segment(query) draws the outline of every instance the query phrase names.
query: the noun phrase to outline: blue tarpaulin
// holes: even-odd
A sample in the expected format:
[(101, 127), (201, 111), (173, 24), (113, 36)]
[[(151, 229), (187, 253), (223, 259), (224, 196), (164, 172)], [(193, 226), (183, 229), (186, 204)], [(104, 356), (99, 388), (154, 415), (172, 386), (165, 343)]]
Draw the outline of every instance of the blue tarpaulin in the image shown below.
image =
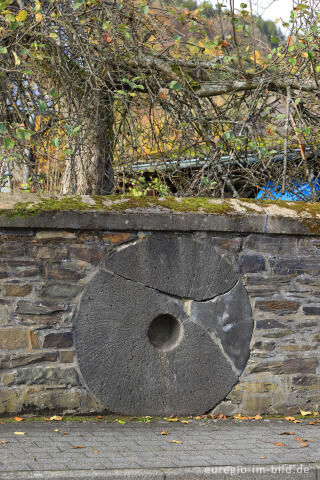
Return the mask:
[[(311, 188), (309, 183), (305, 183), (297, 181), (290, 182), (290, 190), (286, 190), (283, 195), (281, 192), (281, 187), (275, 186), (273, 182), (269, 181), (262, 190), (261, 189), (255, 199), (261, 199), (270, 200), (274, 199), (288, 201), (305, 201), (312, 200), (312, 193)], [(318, 197), (320, 194), (320, 181), (313, 182)]]

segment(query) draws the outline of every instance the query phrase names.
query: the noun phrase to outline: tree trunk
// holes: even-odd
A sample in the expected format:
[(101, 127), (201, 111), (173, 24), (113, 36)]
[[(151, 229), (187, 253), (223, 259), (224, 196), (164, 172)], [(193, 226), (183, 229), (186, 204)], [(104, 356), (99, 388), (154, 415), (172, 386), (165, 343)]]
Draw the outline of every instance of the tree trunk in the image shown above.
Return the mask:
[(113, 160), (114, 148), (114, 116), (112, 99), (108, 93), (100, 97), (98, 106), (93, 114), (86, 120), (82, 126), (81, 134), (75, 137), (73, 146), (74, 154), (71, 159), (66, 162), (62, 182), (61, 193), (66, 194), (89, 194), (106, 195), (112, 192), (114, 185)]

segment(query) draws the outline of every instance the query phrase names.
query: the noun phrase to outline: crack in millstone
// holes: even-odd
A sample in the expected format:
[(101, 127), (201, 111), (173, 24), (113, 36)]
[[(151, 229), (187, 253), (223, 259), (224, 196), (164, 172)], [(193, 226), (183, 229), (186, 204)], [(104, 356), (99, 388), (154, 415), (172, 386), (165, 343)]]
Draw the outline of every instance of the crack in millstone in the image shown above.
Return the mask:
[(108, 269), (105, 265), (102, 269), (106, 272), (112, 275), (114, 275), (125, 280), (130, 282), (135, 283), (149, 289), (153, 290), (157, 292), (168, 296), (169, 297), (177, 299), (180, 301), (193, 301), (197, 303), (205, 303), (210, 302), (231, 292), (231, 290), (240, 282), (239, 278), (232, 287), (224, 293), (218, 294), (210, 298), (201, 300), (195, 300), (194, 298), (188, 297), (181, 297), (181, 296), (166, 292), (166, 291), (153, 287), (133, 279), (125, 277), (125, 276)]

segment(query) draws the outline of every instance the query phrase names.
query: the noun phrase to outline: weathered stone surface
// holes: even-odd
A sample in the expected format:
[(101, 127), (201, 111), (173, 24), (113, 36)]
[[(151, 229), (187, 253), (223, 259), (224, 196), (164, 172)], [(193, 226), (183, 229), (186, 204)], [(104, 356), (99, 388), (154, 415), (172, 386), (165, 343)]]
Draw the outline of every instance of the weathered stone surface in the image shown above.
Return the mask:
[(5, 257), (9, 256), (12, 257), (23, 256), (25, 252), (25, 250), (23, 246), (20, 242), (6, 242), (1, 245), (0, 249), (0, 253), (1, 257)]
[(15, 320), (18, 324), (29, 326), (34, 326), (38, 328), (52, 328), (54, 325), (62, 323), (62, 318), (61, 314), (39, 315), (31, 315), (25, 314), (23, 315), (15, 316)]
[(287, 328), (287, 325), (278, 321), (279, 320), (271, 319), (265, 319), (267, 320), (262, 320), (258, 321), (256, 325), (258, 329), (264, 329), (283, 328)]
[(51, 300), (62, 299), (71, 299), (78, 295), (82, 289), (82, 287), (78, 285), (70, 283), (58, 282), (52, 282), (45, 285), (42, 289), (40, 293), (40, 297)]
[(20, 367), (28, 365), (35, 363), (50, 362), (56, 362), (58, 356), (57, 352), (48, 352), (43, 351), (35, 353), (20, 353), (4, 354), (0, 354), (0, 368), (13, 368)]
[(40, 274), (40, 270), (39, 267), (30, 265), (31, 266), (26, 266), (18, 267), (14, 273), (16, 277), (20, 278), (23, 277), (23, 278), (28, 277), (33, 277)]
[(79, 384), (78, 376), (76, 370), (72, 367), (67, 368), (43, 366), (33, 366), (31, 367), (25, 367), (12, 372), (3, 374), (1, 377), (2, 384), (6, 386), (33, 385), (52, 385), (71, 386), (75, 386)]
[(105, 263), (107, 269), (124, 278), (139, 282), (163, 292), (185, 298), (189, 298), (200, 301), (207, 300), (227, 292), (237, 283), (238, 276), (226, 259), (222, 258), (210, 242), (196, 241), (192, 238), (184, 236), (172, 236), (160, 234), (156, 234), (144, 239), (133, 245), (110, 254)]
[(60, 280), (71, 280), (76, 281), (81, 279), (85, 277), (87, 273), (88, 268), (88, 264), (86, 262), (76, 261), (71, 262), (67, 262), (60, 264), (50, 264), (46, 265), (44, 269), (45, 277), (49, 279)]
[(265, 300), (257, 301), (255, 305), (258, 310), (269, 312), (276, 312), (277, 315), (283, 315), (297, 312), (300, 305), (298, 302), (290, 300), (278, 299), (274, 299), (270, 300)]
[(28, 284), (23, 285), (19, 284), (7, 284), (5, 287), (5, 295), (7, 296), (24, 297), (28, 295), (32, 292), (32, 285)]
[(108, 232), (109, 233), (104, 233), (102, 236), (104, 242), (109, 243), (113, 245), (116, 245), (124, 243), (131, 241), (136, 238), (136, 235), (129, 233), (120, 232), (116, 233)]
[(36, 386), (23, 386), (15, 388), (9, 387), (2, 387), (0, 390), (0, 413), (10, 413), (8, 414), (29, 412), (40, 413), (48, 410), (55, 413), (70, 414), (98, 412), (103, 412), (103, 408), (84, 390), (78, 387), (74, 387), (66, 389), (60, 387), (56, 388), (52, 386), (47, 387), (42, 385)]
[[(210, 241), (196, 241), (191, 237), (170, 237), (158, 234), (154, 237), (148, 237), (114, 253), (105, 262), (106, 270), (102, 269), (90, 283), (82, 298), (79, 310), (74, 320), (77, 357), (82, 374), (88, 386), (109, 409), (123, 413), (135, 415), (156, 415), (204, 413), (225, 397), (235, 383), (248, 358), (252, 327), (251, 309), (245, 289), (229, 263), (217, 253)], [(214, 297), (212, 302), (202, 300)]]
[(249, 346), (252, 334), (253, 325), (251, 307), (243, 284), (239, 281), (228, 293), (217, 297), (214, 300), (205, 302), (192, 302), (191, 311), (190, 315), (193, 321), (203, 327), (209, 335), (211, 335), (218, 340), (227, 356), (231, 359), (237, 369), (241, 372), (246, 365), (249, 355)]
[(310, 305), (308, 306), (303, 306), (303, 313), (306, 315), (311, 315), (320, 316), (320, 305)]
[(275, 342), (265, 342), (259, 341), (255, 343), (254, 343), (252, 347), (252, 350), (261, 350), (270, 351), (274, 350), (276, 346)]
[(11, 316), (9, 312), (9, 306), (7, 306), (3, 304), (0, 303), (0, 327), (2, 327), (10, 325), (11, 321)]
[(315, 374), (319, 363), (317, 358), (307, 358), (303, 359), (297, 358), (293, 358), (291, 359), (284, 360), (281, 362), (267, 362), (256, 366), (251, 369), (251, 373), (255, 373), (268, 371), (276, 375), (290, 374), (305, 373), (311, 373)]
[(74, 359), (74, 352), (72, 351), (61, 351), (60, 354), (60, 359), (61, 363), (73, 363)]
[(60, 304), (56, 305), (52, 304), (46, 304), (42, 302), (33, 302), (22, 300), (20, 300), (17, 305), (15, 313), (20, 314), (43, 315), (47, 315), (52, 313), (61, 312), (66, 310), (66, 305)]
[(265, 260), (263, 256), (256, 254), (248, 255), (250, 254), (244, 254), (240, 257), (239, 262), (240, 273), (256, 273), (264, 271), (266, 269), (265, 264)]
[(293, 385), (296, 387), (302, 387), (300, 388), (309, 387), (315, 387), (320, 388), (320, 377), (318, 376), (306, 375), (302, 375), (300, 376), (294, 377), (292, 380)]
[(270, 259), (270, 266), (276, 274), (286, 275), (299, 274), (303, 274), (303, 273), (315, 276), (320, 274), (320, 262), (315, 262), (314, 256), (308, 256), (310, 257), (300, 258), (274, 259)]
[(38, 249), (36, 253), (36, 258), (40, 259), (61, 260), (66, 259), (68, 255), (68, 248), (64, 245), (55, 245), (53, 246), (44, 246)]
[[(85, 293), (75, 323), (76, 349), (81, 371), (88, 386), (110, 410), (128, 414), (168, 415), (173, 413), (186, 414), (205, 412), (219, 402), (230, 390), (237, 380), (237, 376), (217, 345), (212, 340), (203, 327), (195, 324), (185, 311), (181, 302), (177, 298), (169, 296), (135, 282), (125, 280), (111, 273), (101, 272), (94, 279)], [(153, 345), (148, 336), (148, 330), (153, 319), (157, 318), (160, 313), (173, 316), (179, 324), (177, 336), (163, 348)]]
[(106, 253), (106, 249), (99, 246), (93, 245), (71, 245), (69, 248), (70, 257), (78, 259), (96, 265), (105, 257)]
[(43, 346), (45, 347), (43, 348), (67, 348), (72, 346), (73, 344), (72, 332), (62, 332), (60, 333), (51, 333), (45, 336), (44, 342)]
[(68, 231), (56, 230), (44, 230), (37, 232), (36, 235), (37, 240), (55, 240), (64, 239), (68, 240), (75, 239), (76, 235), (72, 232)]
[(13, 328), (9, 327), (10, 328), (0, 328), (0, 350), (20, 350), (29, 349), (30, 343), (29, 330), (24, 329), (17, 327)]

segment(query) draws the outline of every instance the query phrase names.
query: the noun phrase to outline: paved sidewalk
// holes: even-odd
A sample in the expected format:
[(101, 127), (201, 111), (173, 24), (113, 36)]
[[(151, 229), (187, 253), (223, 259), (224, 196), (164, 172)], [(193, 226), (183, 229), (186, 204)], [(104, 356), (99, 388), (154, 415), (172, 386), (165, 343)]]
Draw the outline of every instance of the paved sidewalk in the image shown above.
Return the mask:
[[(188, 424), (170, 422), (162, 420), (148, 423), (130, 422), (124, 424), (101, 422), (28, 422), (0, 424), (0, 480), (51, 480), (111, 480), (115, 479), (148, 480), (159, 479), (163, 480), (220, 479), (238, 478), (247, 479), (278, 479), (287, 478), (320, 480), (320, 469), (317, 473), (317, 464), (320, 464), (320, 425), (309, 425), (307, 420), (297, 424), (283, 420), (277, 421), (190, 420)], [(160, 435), (163, 430), (168, 431), (168, 435)], [(293, 431), (294, 435), (279, 435)], [(19, 435), (14, 432), (26, 432)]]

